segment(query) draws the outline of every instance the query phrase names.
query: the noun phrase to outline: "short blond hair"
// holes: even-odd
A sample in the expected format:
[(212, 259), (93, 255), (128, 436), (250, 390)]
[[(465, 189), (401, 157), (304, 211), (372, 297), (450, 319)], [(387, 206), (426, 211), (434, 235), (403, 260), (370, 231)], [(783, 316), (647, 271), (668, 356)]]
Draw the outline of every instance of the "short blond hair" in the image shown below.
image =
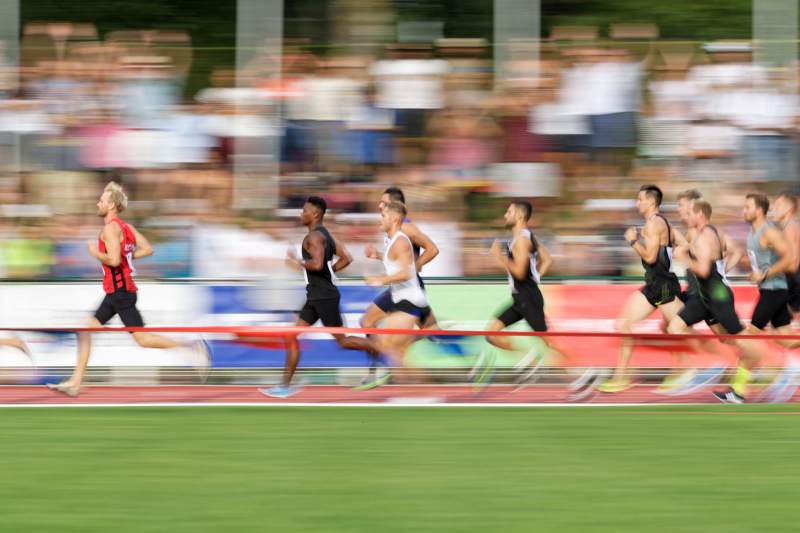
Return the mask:
[(692, 208), (694, 213), (702, 212), (707, 220), (710, 220), (713, 211), (712, 207), (709, 202), (701, 198), (694, 200)]
[(389, 211), (393, 212), (397, 214), (401, 221), (405, 219), (407, 215), (407, 211), (405, 206), (403, 203), (396, 201), (391, 201), (384, 207)]
[(105, 187), (104, 192), (110, 192), (108, 201), (115, 204), (117, 212), (120, 213), (126, 210), (128, 199), (120, 185), (112, 181)]

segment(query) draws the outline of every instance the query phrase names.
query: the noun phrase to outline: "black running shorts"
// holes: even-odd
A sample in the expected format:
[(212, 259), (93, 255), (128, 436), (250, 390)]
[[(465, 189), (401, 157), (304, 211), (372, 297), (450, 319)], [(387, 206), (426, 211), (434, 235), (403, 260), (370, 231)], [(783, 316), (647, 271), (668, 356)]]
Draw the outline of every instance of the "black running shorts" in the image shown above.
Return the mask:
[(766, 325), (771, 322), (773, 327), (777, 328), (791, 324), (791, 315), (788, 308), (789, 291), (785, 289), (779, 290), (770, 290), (760, 289), (759, 292), (760, 297), (753, 313), (751, 324), (757, 328), (763, 330)]
[(507, 327), (523, 319), (524, 319), (534, 331), (541, 332), (547, 331), (547, 327), (544, 310), (544, 301), (540, 291), (537, 291), (530, 295), (523, 296), (519, 294), (513, 294), (513, 304), (495, 317), (499, 320)]
[(669, 303), (681, 295), (681, 287), (677, 278), (671, 277), (666, 277), (654, 276), (651, 283), (642, 287), (641, 291), (645, 296), (650, 304), (655, 307)]
[(705, 320), (707, 324), (720, 323), (727, 332), (734, 335), (740, 333), (743, 329), (735, 310), (733, 296), (729, 289), (730, 296), (727, 300), (712, 302), (704, 301), (699, 294), (689, 297), (683, 309), (679, 312), (678, 316), (682, 319), (687, 326), (692, 326), (700, 321)]
[(328, 327), (342, 327), (344, 323), (339, 310), (340, 297), (315, 300), (307, 300), (300, 312), (299, 318), (310, 325), (315, 324), (318, 320), (322, 321), (323, 326)]
[(137, 291), (132, 292), (117, 292), (106, 295), (96, 312), (94, 316), (103, 326), (116, 315), (118, 315), (125, 327), (144, 327), (144, 323), (141, 315), (136, 307), (137, 297)]
[[(696, 292), (690, 295), (689, 291), (682, 291), (678, 297), (685, 305), (693, 296), (700, 297)], [(703, 319), (707, 325), (710, 326), (718, 323), (717, 319), (713, 317), (708, 318)]]
[(420, 318), (423, 324), (431, 312), (431, 308), (429, 306), (419, 307), (407, 300), (402, 300), (393, 304), (392, 312), (403, 312)]

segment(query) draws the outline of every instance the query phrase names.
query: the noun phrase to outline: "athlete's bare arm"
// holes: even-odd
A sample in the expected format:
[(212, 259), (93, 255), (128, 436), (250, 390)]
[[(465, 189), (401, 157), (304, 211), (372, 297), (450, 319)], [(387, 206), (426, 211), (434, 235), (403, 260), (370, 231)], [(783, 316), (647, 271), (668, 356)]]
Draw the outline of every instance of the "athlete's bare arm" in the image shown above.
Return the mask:
[(101, 233), (101, 239), (105, 245), (106, 253), (101, 253), (93, 241), (89, 239), (87, 249), (90, 254), (104, 264), (113, 268), (118, 266), (121, 261), (121, 253), (122, 231), (120, 227), (115, 221), (106, 225)]
[(728, 235), (721, 230), (718, 231), (723, 247), (722, 256), (727, 258), (725, 273), (727, 274), (739, 264), (744, 254), (742, 248)]
[(794, 259), (789, 270), (790, 273), (796, 273), (800, 267), (800, 225), (789, 223), (783, 232), (783, 233), (790, 245), (794, 253)]
[[(632, 247), (643, 260), (649, 264), (653, 264), (657, 259), (659, 247), (662, 245), (662, 232), (665, 241), (666, 239), (666, 228), (663, 221), (659, 218), (655, 218), (647, 221), (642, 230), (642, 236), (645, 242), (644, 247), (640, 242), (636, 242)], [(632, 227), (625, 232), (625, 237), (626, 241), (631, 241), (638, 238), (638, 234), (636, 229)]]
[(397, 239), (391, 247), (389, 251), (389, 259), (393, 261), (399, 261), (402, 267), (396, 274), (389, 276), (368, 276), (364, 278), (367, 283), (372, 286), (379, 286), (390, 285), (394, 283), (398, 283), (409, 280), (412, 275), (408, 267), (412, 265), (413, 261), (413, 251), (410, 242), (406, 239)]
[(335, 273), (343, 269), (352, 263), (353, 257), (342, 243), (337, 239), (333, 237), (335, 243), (335, 247), (334, 254), (338, 258), (334, 264), (333, 262), (332, 269), (334, 273)]
[(719, 257), (719, 246), (715, 241), (717, 239), (710, 240), (708, 236), (704, 232), (699, 234), (693, 239), (691, 247), (694, 259), (690, 257), (685, 246), (681, 246), (676, 250), (678, 259), (686, 265), (687, 269), (691, 270), (697, 276), (704, 279), (708, 278), (711, 273), (711, 266), (715, 257)]
[(133, 259), (140, 259), (151, 255), (154, 253), (154, 249), (147, 239), (132, 226), (129, 223), (128, 227), (132, 230), (135, 238), (135, 243), (136, 249), (132, 255)]
[(684, 235), (679, 232), (674, 230), (674, 228), (670, 228), (670, 234), (671, 232), (673, 242), (672, 243), (673, 247), (684, 246), (689, 246), (690, 242)]
[(696, 228), (689, 228), (684, 237), (687, 242), (690, 243), (692, 242), (697, 233)]
[(549, 270), (554, 263), (554, 261), (545, 246), (541, 244), (538, 244), (537, 251), (537, 270), (539, 273), (540, 277), (543, 277)]
[(760, 239), (760, 243), (763, 248), (770, 248), (774, 250), (780, 259), (774, 264), (767, 269), (757, 272), (752, 272), (749, 277), (750, 281), (760, 283), (769, 278), (784, 272), (788, 272), (794, 261), (794, 253), (788, 241), (780, 231), (773, 227), (768, 226), (763, 233)]
[(320, 271), (324, 267), (325, 245), (325, 239), (321, 232), (313, 231), (304, 239), (303, 246), (312, 258), (296, 261), (308, 271)]
[(401, 230), (407, 235), (413, 244), (424, 250), (415, 263), (416, 272), (421, 272), (422, 267), (434, 259), (439, 254), (439, 249), (428, 236), (423, 233), (412, 223), (408, 222), (404, 222), (401, 226)]

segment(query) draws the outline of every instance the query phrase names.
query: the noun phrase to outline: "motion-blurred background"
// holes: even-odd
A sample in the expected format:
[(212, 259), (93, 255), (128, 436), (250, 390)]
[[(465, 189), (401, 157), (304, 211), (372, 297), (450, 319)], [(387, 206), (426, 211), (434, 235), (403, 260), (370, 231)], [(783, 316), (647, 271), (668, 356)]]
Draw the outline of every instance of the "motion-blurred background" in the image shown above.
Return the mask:
[(132, 200), (124, 216), (156, 244), (156, 255), (136, 264), (141, 277), (242, 279), (282, 273), (286, 246), (302, 237), (296, 214), (309, 194), (322, 194), (331, 206), (326, 223), (351, 249), (358, 262), (343, 274), (360, 276), (365, 265), (362, 250), (366, 242), (380, 243), (375, 210), (384, 187), (403, 186), (412, 217), (436, 241), (443, 253), (422, 272), (429, 277), (502, 275), (484, 253), (493, 239), (503, 235), (502, 218), (510, 196), (530, 197), (536, 207), (531, 226), (557, 259), (554, 276), (600, 276), (637, 274), (637, 257), (624, 251), (623, 228), (639, 221), (633, 202), (642, 182), (655, 182), (665, 189), (665, 211), (672, 211), (677, 191), (697, 186), (713, 202), (716, 223), (741, 240), (746, 233), (740, 215), (744, 192), (756, 187), (771, 193), (795, 185), (798, 163), (797, 2), (772, 0), (656, 3), (634, 0), (600, 3), (591, 1), (451, 0), (325, 0), (212, 2), (204, 0), (78, 0), (68, 3), (45, 0), (0, 1), (0, 271), (2, 278), (97, 278), (101, 269), (85, 251), (85, 241), (100, 232), (94, 206), (105, 182), (122, 182)]

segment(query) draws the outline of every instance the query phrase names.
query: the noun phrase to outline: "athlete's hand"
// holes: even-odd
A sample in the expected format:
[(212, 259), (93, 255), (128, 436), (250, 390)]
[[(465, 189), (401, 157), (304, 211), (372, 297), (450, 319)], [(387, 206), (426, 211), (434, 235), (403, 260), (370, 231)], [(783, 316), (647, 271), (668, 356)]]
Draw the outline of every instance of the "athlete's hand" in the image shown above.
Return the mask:
[(96, 258), (99, 252), (94, 242), (94, 241), (87, 239), (87, 250), (89, 254)]
[(501, 257), (503, 256), (502, 249), (502, 244), (500, 240), (496, 238), (492, 245), (490, 252), (490, 254), (497, 257)]
[(374, 287), (382, 287), (384, 284), (381, 277), (373, 276), (365, 276), (364, 279), (367, 285)]
[(627, 242), (629, 242), (632, 240), (638, 240), (638, 231), (633, 227), (632, 227), (625, 231), (624, 237)]
[(287, 251), (287, 257), (291, 260), (295, 261), (299, 261), (296, 251), (296, 247), (294, 246), (290, 246)]
[(367, 244), (365, 248), (365, 256), (371, 259), (379, 259), (379, 256), (377, 250), (371, 244)]

